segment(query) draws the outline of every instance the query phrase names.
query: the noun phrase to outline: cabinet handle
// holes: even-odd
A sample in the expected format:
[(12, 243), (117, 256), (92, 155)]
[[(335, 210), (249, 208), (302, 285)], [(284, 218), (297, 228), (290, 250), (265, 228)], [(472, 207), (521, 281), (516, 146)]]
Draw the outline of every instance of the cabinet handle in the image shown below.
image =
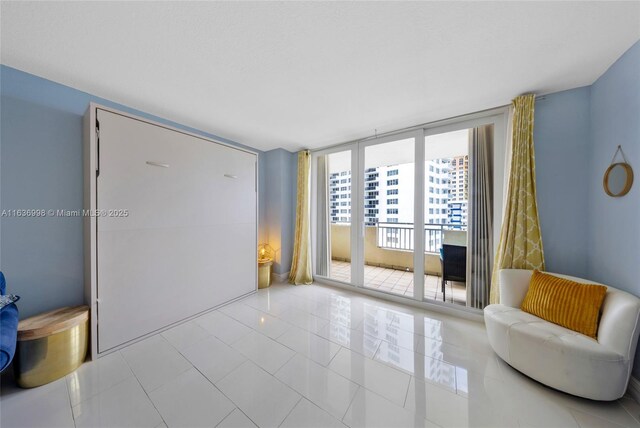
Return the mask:
[(237, 179), (239, 177), (236, 175), (228, 174), (224, 174), (225, 177), (233, 179)]
[(156, 162), (150, 161), (146, 161), (146, 164), (151, 166), (155, 166), (165, 168), (169, 168), (170, 165), (165, 163)]

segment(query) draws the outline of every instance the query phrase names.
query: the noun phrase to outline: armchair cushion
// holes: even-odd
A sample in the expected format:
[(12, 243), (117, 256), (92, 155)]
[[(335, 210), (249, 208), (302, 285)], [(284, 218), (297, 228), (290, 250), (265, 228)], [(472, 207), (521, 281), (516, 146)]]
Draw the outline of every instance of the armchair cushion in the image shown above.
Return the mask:
[(599, 314), (607, 289), (605, 286), (592, 284), (583, 284), (567, 279), (543, 273), (535, 270), (531, 277), (529, 288), (522, 304), (521, 310), (537, 316), (545, 320), (596, 339)]

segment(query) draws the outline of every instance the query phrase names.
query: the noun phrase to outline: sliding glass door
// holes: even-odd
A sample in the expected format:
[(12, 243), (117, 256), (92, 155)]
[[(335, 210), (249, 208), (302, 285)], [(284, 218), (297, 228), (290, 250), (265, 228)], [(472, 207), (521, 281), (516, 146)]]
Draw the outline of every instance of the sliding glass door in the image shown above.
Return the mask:
[(500, 216), (502, 203), (504, 152), (504, 141), (503, 116), (499, 115), (425, 130), (424, 157), (425, 185), (424, 189), (425, 259), (424, 299), (433, 302), (441, 302), (459, 307), (482, 309), (489, 304), (489, 296), (493, 259), (499, 235)]
[[(463, 129), (454, 131), (428, 135), (425, 139), (425, 187), (424, 191), (425, 251), (425, 276), (424, 299), (466, 305), (466, 291), (465, 287), (468, 210), (469, 178), (469, 136), (472, 129)], [(446, 266), (449, 277), (445, 280), (443, 276), (443, 270)], [(445, 249), (447, 266), (443, 264)]]
[(504, 113), (438, 125), (314, 152), (313, 161), (313, 209), (314, 272), (318, 277), (397, 296), (435, 303), (481, 309), (487, 305), (493, 256), (498, 238), (502, 204), (503, 172), (501, 167), (504, 163)]
[(416, 137), (412, 135), (395, 137), (390, 141), (386, 139), (376, 139), (361, 145), (360, 155), (363, 165), (361, 190), (363, 190), (361, 202), (364, 226), (359, 242), (363, 255), (360, 266), (363, 270), (364, 287), (392, 294), (414, 298), (414, 282), (415, 226), (414, 222), (415, 200), (415, 159)]
[(352, 169), (357, 157), (348, 149), (315, 155), (312, 169), (315, 173), (316, 227), (317, 236), (315, 240), (315, 274), (335, 281), (353, 284), (352, 265), (352, 232), (356, 232), (352, 229), (352, 221), (354, 213), (352, 209), (352, 194), (353, 184)]

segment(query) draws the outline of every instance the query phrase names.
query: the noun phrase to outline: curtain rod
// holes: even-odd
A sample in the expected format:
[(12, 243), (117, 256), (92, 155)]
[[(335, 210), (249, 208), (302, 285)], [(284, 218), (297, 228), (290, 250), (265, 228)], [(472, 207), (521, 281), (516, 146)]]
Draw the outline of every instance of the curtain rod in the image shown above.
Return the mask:
[[(334, 144), (317, 149), (310, 150), (311, 153), (349, 144), (368, 141), (373, 139), (380, 138), (411, 131), (431, 126), (435, 126), (439, 123), (451, 121), (469, 116), (476, 115), (493, 111), (499, 112), (499, 111), (509, 107), (513, 104), (509, 103), (509, 104), (482, 110), (475, 112), (451, 117), (434, 121), (411, 126), (379, 134), (378, 133), (361, 138)], [(534, 97), (536, 101), (541, 101), (546, 99), (546, 94)]]

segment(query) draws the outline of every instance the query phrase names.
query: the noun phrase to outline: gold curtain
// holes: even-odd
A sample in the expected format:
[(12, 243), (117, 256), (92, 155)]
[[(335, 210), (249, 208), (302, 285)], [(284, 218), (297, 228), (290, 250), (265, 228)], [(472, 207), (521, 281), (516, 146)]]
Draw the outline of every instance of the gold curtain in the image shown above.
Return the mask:
[(312, 276), (311, 257), (310, 228), (310, 152), (305, 150), (298, 153), (297, 197), (295, 237), (291, 270), (289, 278), (289, 282), (296, 285), (303, 284), (311, 284), (313, 280)]
[(499, 243), (494, 262), (490, 297), (491, 303), (499, 303), (499, 289), (498, 276), (499, 270), (507, 268), (544, 270), (544, 257), (536, 197), (534, 144), (533, 137), (535, 96), (530, 94), (517, 97), (513, 100), (511, 160), (508, 181), (508, 188), (505, 200), (505, 208)]

